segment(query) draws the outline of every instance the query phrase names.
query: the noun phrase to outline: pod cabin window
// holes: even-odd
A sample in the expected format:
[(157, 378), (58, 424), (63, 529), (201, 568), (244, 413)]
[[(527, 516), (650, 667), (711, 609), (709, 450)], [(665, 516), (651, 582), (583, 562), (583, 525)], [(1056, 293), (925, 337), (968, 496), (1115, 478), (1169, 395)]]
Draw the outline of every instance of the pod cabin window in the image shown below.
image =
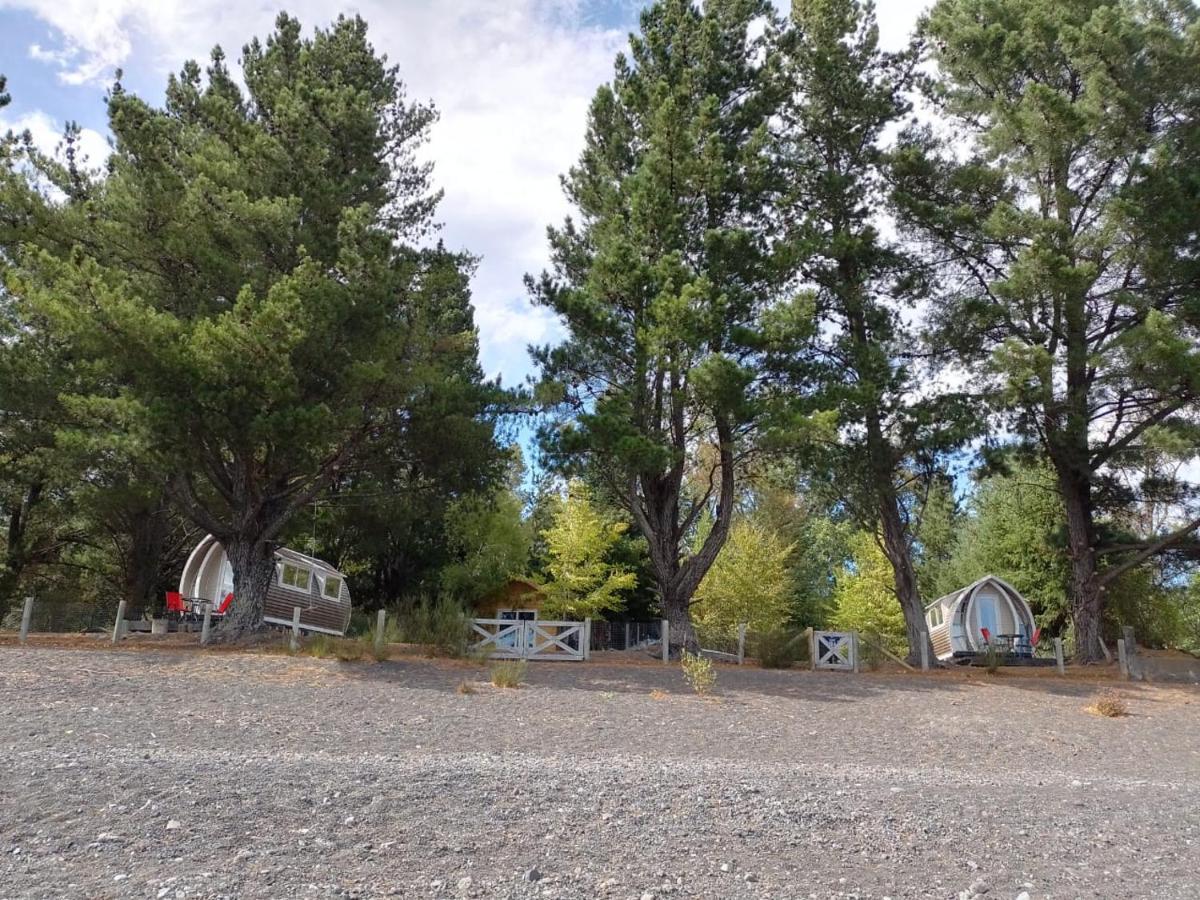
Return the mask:
[(342, 582), (341, 578), (336, 576), (326, 576), (323, 583), (322, 592), (325, 598), (336, 600), (340, 599), (341, 586)]
[(294, 590), (307, 593), (310, 588), (312, 574), (310, 570), (304, 567), (285, 562), (281, 565), (280, 584), (284, 587)]

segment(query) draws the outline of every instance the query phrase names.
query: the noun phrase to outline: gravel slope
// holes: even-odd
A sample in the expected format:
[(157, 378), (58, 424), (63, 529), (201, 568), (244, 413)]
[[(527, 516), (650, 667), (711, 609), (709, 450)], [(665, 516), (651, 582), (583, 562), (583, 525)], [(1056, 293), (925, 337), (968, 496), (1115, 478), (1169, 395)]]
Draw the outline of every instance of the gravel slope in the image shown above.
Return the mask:
[(531, 665), (526, 688), (506, 692), (478, 682), (476, 694), (457, 694), (459, 681), (481, 679), (479, 669), (418, 661), (365, 665), (235, 654), (0, 649), (0, 898), (442, 897), (781, 898), (1200, 897), (1200, 693), (1190, 689), (1125, 686), (1132, 716), (1108, 721), (1085, 712), (1095, 686), (1046, 678), (813, 674), (722, 668), (715, 700), (690, 697), (676, 668), (564, 663)]

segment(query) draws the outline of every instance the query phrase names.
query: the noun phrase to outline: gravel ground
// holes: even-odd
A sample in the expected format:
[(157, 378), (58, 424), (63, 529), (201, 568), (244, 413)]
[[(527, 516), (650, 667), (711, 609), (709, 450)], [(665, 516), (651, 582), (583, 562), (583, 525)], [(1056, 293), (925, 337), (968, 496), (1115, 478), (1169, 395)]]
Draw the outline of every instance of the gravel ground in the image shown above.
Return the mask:
[[(479, 668), (414, 660), (371, 665), (229, 653), (28, 649), (0, 648), (0, 897), (305, 898), (341, 897), (874, 898), (1200, 897), (1200, 695), (1194, 689), (1123, 685), (1132, 715), (1109, 721), (1086, 712), (1097, 685), (1015, 674), (854, 675), (721, 668), (716, 698), (690, 696), (676, 667), (564, 663), (531, 664), (525, 688), (505, 691), (483, 683)], [(475, 693), (457, 693), (462, 680), (475, 681)]]

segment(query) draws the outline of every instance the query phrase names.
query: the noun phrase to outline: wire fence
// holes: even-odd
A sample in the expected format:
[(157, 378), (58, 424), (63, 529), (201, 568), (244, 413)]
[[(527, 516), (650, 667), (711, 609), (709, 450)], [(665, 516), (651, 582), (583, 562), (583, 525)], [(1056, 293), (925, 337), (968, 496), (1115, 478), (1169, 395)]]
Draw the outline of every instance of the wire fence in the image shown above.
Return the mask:
[(591, 637), (589, 646), (591, 651), (609, 651), (648, 650), (661, 645), (662, 635), (662, 625), (661, 620), (636, 622), (610, 622), (592, 621), (591, 626)]

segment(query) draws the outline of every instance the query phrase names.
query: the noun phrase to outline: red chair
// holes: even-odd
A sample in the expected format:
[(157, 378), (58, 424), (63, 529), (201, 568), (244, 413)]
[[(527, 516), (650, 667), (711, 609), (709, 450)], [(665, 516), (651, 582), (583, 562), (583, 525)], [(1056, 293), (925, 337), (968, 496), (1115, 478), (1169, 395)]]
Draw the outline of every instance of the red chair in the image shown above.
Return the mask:
[(176, 613), (182, 615), (185, 611), (185, 604), (181, 593), (177, 592), (166, 592), (166, 611), (169, 613)]
[(1030, 640), (1031, 647), (1035, 649), (1038, 645), (1040, 638), (1041, 631), (1040, 627), (1035, 629), (1032, 636)]
[(227, 611), (232, 603), (234, 596), (232, 592), (230, 592), (225, 597), (215, 612), (219, 615), (224, 615)]
[(980, 629), (985, 644), (990, 644), (991, 640), (990, 630), (985, 627)]

